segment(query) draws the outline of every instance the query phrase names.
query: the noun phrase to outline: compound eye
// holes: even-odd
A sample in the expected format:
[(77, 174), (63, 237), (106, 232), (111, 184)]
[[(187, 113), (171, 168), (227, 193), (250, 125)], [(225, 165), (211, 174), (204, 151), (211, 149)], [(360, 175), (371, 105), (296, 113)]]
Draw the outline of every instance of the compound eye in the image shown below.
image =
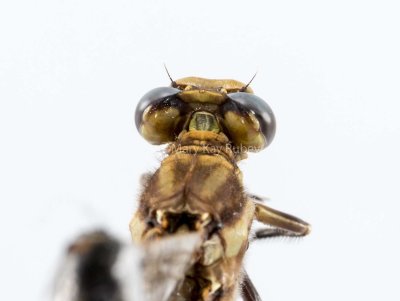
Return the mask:
[(227, 94), (229, 100), (222, 106), (222, 112), (225, 126), (234, 144), (239, 147), (245, 147), (249, 151), (258, 151), (268, 146), (273, 139), (276, 128), (276, 122), (272, 110), (264, 100), (253, 94), (241, 92)]
[(149, 142), (153, 144), (161, 144), (171, 142), (175, 140), (177, 127), (180, 122), (181, 121), (187, 105), (178, 99), (177, 94), (181, 92), (181, 90), (171, 87), (160, 87), (150, 91), (143, 96), (136, 107), (135, 116), (135, 121), (136, 127), (140, 134)]

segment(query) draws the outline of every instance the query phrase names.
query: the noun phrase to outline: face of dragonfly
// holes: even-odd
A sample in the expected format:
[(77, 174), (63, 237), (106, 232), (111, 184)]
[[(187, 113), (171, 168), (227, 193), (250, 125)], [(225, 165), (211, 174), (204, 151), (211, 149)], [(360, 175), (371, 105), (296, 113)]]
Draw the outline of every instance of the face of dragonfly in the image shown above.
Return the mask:
[(226, 135), (232, 146), (245, 151), (258, 151), (268, 146), (274, 137), (276, 125), (274, 114), (266, 102), (254, 94), (251, 88), (240, 82), (233, 80), (213, 80), (194, 77), (188, 77), (172, 82), (171, 87), (162, 87), (153, 89), (143, 96), (136, 108), (135, 119), (136, 126), (141, 135), (149, 142), (153, 144), (162, 144), (176, 141), (177, 137), (184, 131), (209, 131)]

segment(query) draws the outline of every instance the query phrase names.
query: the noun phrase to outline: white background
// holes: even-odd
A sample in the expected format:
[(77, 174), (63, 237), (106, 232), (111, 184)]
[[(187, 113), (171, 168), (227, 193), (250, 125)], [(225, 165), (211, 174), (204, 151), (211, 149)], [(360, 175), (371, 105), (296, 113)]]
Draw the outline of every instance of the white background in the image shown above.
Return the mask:
[(400, 77), (399, 8), (394, 1), (124, 1), (42, 1), (5, 1), (0, 4), (0, 229), (1, 245), (0, 270), (1, 300), (46, 300), (56, 263), (66, 243), (78, 232), (102, 225), (124, 239), (129, 240), (128, 223), (136, 205), (140, 174), (156, 168), (162, 156), (162, 147), (149, 146), (138, 134), (134, 126), (134, 108), (141, 96), (152, 88), (170, 84), (162, 66), (165, 61), (174, 79), (192, 75), (214, 78), (232, 78), (246, 82), (258, 70), (252, 87), (274, 110), (278, 123), (276, 138), (270, 147), (240, 163), (248, 191), (271, 198), (269, 205), (305, 219), (314, 226), (310, 237), (294, 241), (276, 239), (252, 244), (246, 260), (247, 269), (264, 300), (399, 300), (398, 280), (400, 271), (399, 223)]

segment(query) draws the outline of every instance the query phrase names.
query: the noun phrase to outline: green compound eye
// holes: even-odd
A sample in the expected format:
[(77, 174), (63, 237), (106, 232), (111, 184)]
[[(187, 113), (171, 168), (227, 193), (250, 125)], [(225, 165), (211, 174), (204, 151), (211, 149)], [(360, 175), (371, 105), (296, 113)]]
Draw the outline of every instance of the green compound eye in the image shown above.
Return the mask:
[(135, 118), (136, 127), (140, 134), (149, 142), (153, 144), (161, 144), (174, 141), (177, 134), (177, 126), (181, 121), (183, 116), (187, 111), (187, 104), (178, 99), (176, 95), (182, 91), (172, 87), (162, 87), (160, 88), (156, 88), (150, 91), (143, 96), (136, 107)]
[(276, 128), (276, 123), (274, 115), (271, 109), (266, 102), (259, 97), (253, 94), (243, 92), (229, 93), (227, 96), (229, 100), (223, 105), (221, 110), (224, 124), (231, 138), (236, 146), (241, 147), (245, 147), (249, 151), (259, 151), (267, 146), (272, 142)]

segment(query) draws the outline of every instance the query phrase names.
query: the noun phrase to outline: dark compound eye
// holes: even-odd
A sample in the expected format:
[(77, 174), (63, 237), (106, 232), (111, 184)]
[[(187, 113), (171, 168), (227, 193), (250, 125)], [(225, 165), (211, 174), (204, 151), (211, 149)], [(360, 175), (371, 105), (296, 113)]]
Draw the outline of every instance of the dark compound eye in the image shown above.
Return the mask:
[(249, 151), (257, 151), (262, 149), (269, 145), (273, 139), (276, 128), (276, 123), (274, 115), (271, 109), (266, 102), (259, 97), (253, 94), (242, 92), (235, 93), (231, 93), (227, 95), (229, 100), (222, 106), (222, 113), (225, 127), (226, 127), (235, 145), (240, 146), (247, 147)]
[(181, 92), (181, 90), (171, 87), (163, 87), (159, 88), (156, 88), (150, 91), (143, 96), (136, 107), (135, 118), (136, 127), (142, 136), (149, 142), (153, 144), (161, 144), (173, 141), (175, 138), (177, 125), (179, 124), (187, 110), (187, 104), (178, 99), (177, 94)]
[(139, 130), (142, 119), (143, 113), (148, 107), (158, 103), (161, 101), (166, 100), (179, 93), (181, 90), (171, 87), (160, 87), (151, 90), (144, 95), (140, 100), (136, 108), (135, 115), (135, 123), (138, 130)]

